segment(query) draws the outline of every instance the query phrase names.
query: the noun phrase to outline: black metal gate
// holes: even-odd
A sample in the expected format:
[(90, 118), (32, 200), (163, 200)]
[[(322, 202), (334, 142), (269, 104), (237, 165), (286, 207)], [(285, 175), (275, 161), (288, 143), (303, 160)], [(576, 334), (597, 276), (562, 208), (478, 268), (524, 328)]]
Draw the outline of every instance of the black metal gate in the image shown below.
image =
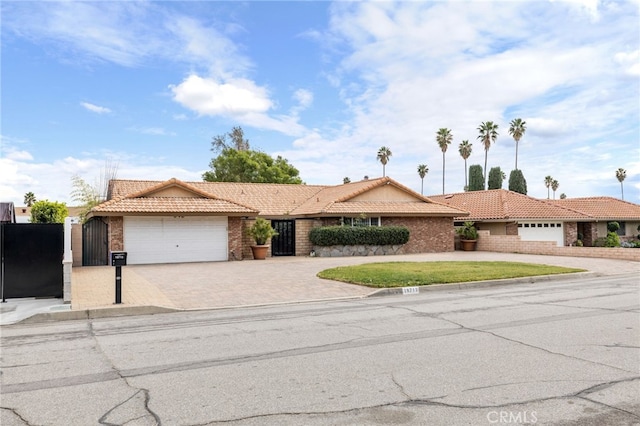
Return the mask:
[(272, 252), (272, 256), (295, 256), (295, 220), (272, 220), (271, 225), (278, 233), (278, 235), (272, 238), (271, 248)]
[(60, 224), (2, 224), (1, 229), (1, 257), (2, 295), (3, 299), (10, 298), (41, 297), (63, 297), (63, 268), (64, 244), (64, 226)]
[(103, 222), (101, 218), (92, 218), (82, 225), (82, 266), (101, 266), (108, 265), (108, 225)]

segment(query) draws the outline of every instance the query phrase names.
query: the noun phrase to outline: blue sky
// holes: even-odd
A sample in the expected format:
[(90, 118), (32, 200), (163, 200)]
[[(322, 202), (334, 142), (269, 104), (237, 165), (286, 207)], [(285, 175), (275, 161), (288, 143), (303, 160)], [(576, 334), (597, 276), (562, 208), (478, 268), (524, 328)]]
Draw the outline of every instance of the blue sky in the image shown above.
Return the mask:
[(640, 203), (640, 1), (576, 1), (496, 2), (215, 2), (211, 1), (111, 2), (2, 2), (0, 199), (22, 205), (25, 192), (33, 191), (37, 198), (73, 203), (71, 177), (76, 175), (96, 185), (107, 161), (118, 165), (118, 178), (198, 181), (212, 158), (210, 139), (241, 125), (253, 148), (289, 159), (307, 184), (340, 184), (345, 176), (353, 181), (383, 175), (375, 154), (382, 145), (393, 151), (386, 169), (387, 175), (420, 192), (417, 164), (428, 164), (424, 194), (442, 194), (442, 154), (434, 138), (439, 127), (450, 128), (454, 138), (446, 154), (446, 193), (463, 191), (465, 165), (457, 150), (462, 139), (474, 144), (468, 164), (484, 164), (484, 150), (477, 138), (480, 122), (493, 121), (499, 124), (499, 137), (488, 153), (488, 168), (499, 166), (508, 176), (515, 163), (515, 144), (507, 129), (513, 117), (527, 121), (527, 131), (519, 144), (518, 165), (526, 179), (530, 196), (547, 198), (544, 176), (550, 175), (561, 183), (557, 192), (572, 197), (604, 195), (621, 197), (620, 185), (614, 174), (619, 167), (626, 169), (625, 200)]

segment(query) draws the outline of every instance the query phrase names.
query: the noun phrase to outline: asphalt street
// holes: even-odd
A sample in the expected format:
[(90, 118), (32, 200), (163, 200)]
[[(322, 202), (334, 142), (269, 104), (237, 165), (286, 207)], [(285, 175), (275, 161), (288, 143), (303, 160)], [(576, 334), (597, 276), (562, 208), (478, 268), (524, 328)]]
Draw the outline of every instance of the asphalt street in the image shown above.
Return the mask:
[(291, 304), (266, 307), (204, 311), (2, 326), (0, 425), (4, 425), (340, 425), (475, 425), (508, 424), (580, 425), (640, 425), (640, 284), (636, 273), (471, 289), (455, 289), (342, 301)]

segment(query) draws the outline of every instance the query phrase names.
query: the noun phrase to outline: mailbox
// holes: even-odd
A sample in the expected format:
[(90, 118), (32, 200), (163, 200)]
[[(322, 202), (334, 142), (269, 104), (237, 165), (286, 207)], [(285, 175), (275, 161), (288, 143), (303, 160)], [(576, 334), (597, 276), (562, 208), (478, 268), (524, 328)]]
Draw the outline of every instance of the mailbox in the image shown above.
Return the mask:
[(127, 252), (119, 251), (121, 252), (111, 252), (111, 265), (114, 266), (126, 266), (127, 264)]

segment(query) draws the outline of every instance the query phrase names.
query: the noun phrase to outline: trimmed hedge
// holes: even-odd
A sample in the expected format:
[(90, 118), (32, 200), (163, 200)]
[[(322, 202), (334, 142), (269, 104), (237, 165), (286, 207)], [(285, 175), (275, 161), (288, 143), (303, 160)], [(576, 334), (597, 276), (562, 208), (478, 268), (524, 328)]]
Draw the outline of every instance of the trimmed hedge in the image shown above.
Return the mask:
[(408, 242), (410, 234), (408, 228), (401, 226), (363, 227), (332, 226), (314, 228), (310, 231), (309, 238), (313, 245), (320, 246), (347, 245), (400, 245)]

